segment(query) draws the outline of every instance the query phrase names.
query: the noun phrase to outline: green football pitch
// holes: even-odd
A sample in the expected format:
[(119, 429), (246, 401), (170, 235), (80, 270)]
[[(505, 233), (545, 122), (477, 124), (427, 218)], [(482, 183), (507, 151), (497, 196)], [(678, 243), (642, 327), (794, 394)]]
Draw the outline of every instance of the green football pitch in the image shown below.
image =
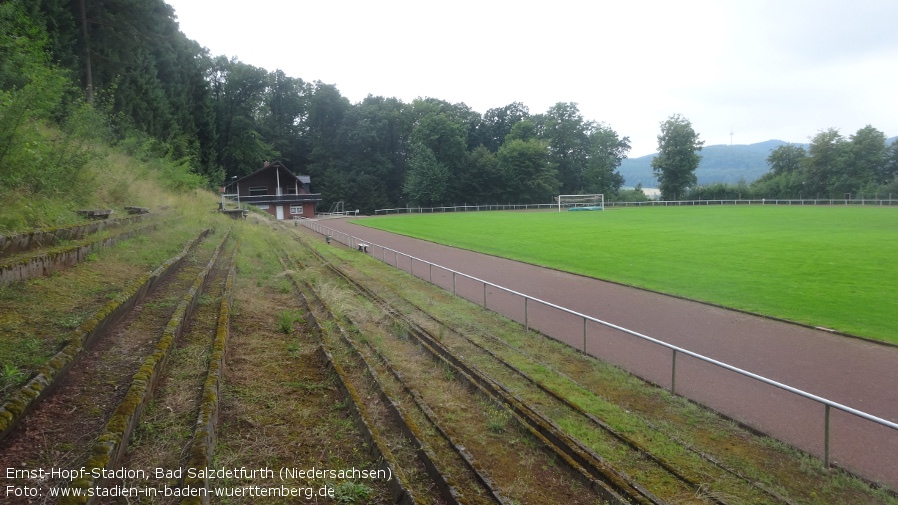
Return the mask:
[(862, 207), (735, 206), (731, 207), (669, 207), (614, 209), (601, 212), (480, 212), (391, 216), (358, 220), (359, 224), (418, 238), (734, 308), (877, 339), (898, 343), (898, 208)]

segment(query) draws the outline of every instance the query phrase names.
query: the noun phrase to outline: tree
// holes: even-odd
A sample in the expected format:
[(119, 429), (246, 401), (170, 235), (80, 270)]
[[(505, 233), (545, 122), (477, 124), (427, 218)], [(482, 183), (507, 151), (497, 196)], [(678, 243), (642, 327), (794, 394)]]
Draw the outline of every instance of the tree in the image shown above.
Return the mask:
[(469, 201), (479, 203), (511, 203), (506, 200), (507, 196), (505, 189), (508, 185), (505, 178), (505, 172), (500, 168), (496, 154), (492, 152), (485, 146), (481, 145), (468, 155), (468, 167), (466, 171), (469, 176), (467, 182), (468, 186), (467, 191)]
[(807, 154), (803, 146), (792, 144), (784, 144), (772, 150), (766, 161), (770, 167), (770, 171), (773, 175), (777, 175), (789, 173), (799, 173), (802, 169), (807, 157)]
[[(49, 121), (62, 109), (61, 105), (69, 84), (61, 70), (53, 66), (46, 51), (47, 42), (46, 35), (26, 14), (19, 2), (0, 3), (0, 197), (7, 191), (21, 189), (25, 187), (36, 190), (42, 186), (53, 185), (54, 190), (65, 186), (74, 174), (54, 173), (57, 168), (46, 161), (58, 159), (42, 133), (44, 122)], [(38, 165), (42, 170), (35, 170)]]
[(303, 135), (308, 112), (308, 103), (312, 88), (301, 79), (287, 76), (280, 70), (268, 73), (268, 84), (264, 93), (259, 130), (266, 142), (280, 153), (280, 158), (289, 168), (298, 167), (304, 160), (305, 155), (301, 143), (296, 141)]
[(605, 124), (597, 124), (589, 136), (589, 156), (587, 166), (583, 174), (584, 184), (581, 190), (586, 193), (595, 193), (610, 194), (617, 193), (624, 182), (624, 177), (616, 171), (629, 151), (630, 146), (628, 137), (619, 138), (616, 132)]
[(317, 186), (323, 197), (321, 205), (325, 207), (337, 201), (345, 201), (348, 197), (347, 191), (349, 177), (345, 170), (346, 164), (342, 138), (345, 133), (344, 118), (351, 108), (349, 101), (343, 97), (335, 86), (316, 81), (310, 98), (308, 116), (305, 122), (304, 135), (309, 149), (307, 171), (313, 181), (318, 181)]
[(343, 161), (338, 168), (346, 172), (347, 178), (345, 201), (368, 214), (377, 209), (396, 206), (402, 199), (402, 188), (405, 177), (408, 140), (411, 130), (409, 108), (394, 98), (387, 99), (370, 95), (360, 103), (353, 105), (345, 114), (340, 135)]
[(446, 166), (439, 162), (432, 151), (426, 146), (418, 142), (412, 145), (408, 163), (409, 168), (403, 188), (411, 203), (420, 206), (434, 206), (443, 203), (449, 179), (449, 171)]
[(263, 69), (243, 63), (234, 58), (230, 60), (220, 55), (215, 61), (210, 78), (212, 89), (212, 96), (216, 114), (218, 138), (218, 164), (224, 168), (228, 177), (246, 175), (261, 167), (262, 162), (276, 157), (276, 151), (260, 134), (259, 116), (262, 110), (268, 83), (268, 73)]
[(466, 132), (464, 126), (447, 113), (437, 113), (431, 112), (417, 120), (411, 135), (412, 143), (422, 144), (430, 149), (438, 161), (453, 170), (460, 166), (466, 153)]
[(541, 137), (548, 141), (550, 161), (557, 171), (561, 184), (561, 191), (565, 193), (575, 193), (581, 191), (584, 186), (584, 174), (587, 166), (589, 154), (589, 133), (593, 127), (593, 123), (584, 121), (576, 103), (570, 102), (560, 102), (552, 106), (543, 117)]
[(784, 144), (772, 150), (766, 160), (771, 170), (751, 184), (751, 191), (758, 196), (771, 198), (799, 198), (812, 197), (811, 188), (806, 186), (808, 155), (803, 146), (792, 144)]
[(447, 180), (449, 186), (446, 192), (440, 196), (447, 199), (439, 203), (464, 203), (466, 194), (468, 175), (465, 171), (467, 164), (467, 131), (464, 125), (451, 110), (446, 112), (437, 112), (431, 109), (427, 114), (417, 119), (411, 134), (411, 144), (419, 144), (428, 148), (439, 164), (446, 168), (451, 175)]
[(697, 182), (695, 171), (702, 157), (696, 153), (701, 150), (704, 142), (699, 140), (699, 136), (694, 130), (690, 121), (679, 114), (674, 114), (661, 124), (661, 133), (658, 137), (659, 154), (651, 161), (652, 167), (664, 200), (676, 200)]
[(528, 141), (537, 138), (537, 127), (533, 121), (529, 119), (524, 119), (513, 125), (504, 139), (504, 142), (517, 139), (518, 140)]
[(841, 181), (837, 181), (844, 172), (849, 155), (844, 137), (834, 127), (820, 132), (812, 138), (808, 152), (809, 156), (805, 166), (807, 175), (805, 183), (809, 195), (843, 196), (846, 191)]
[(854, 191), (863, 186), (870, 183), (882, 184), (889, 181), (885, 168), (887, 157), (886, 135), (869, 124), (855, 133), (850, 139), (850, 172), (846, 177), (851, 181)]
[(898, 139), (891, 144), (887, 151), (886, 158), (884, 165), (882, 178), (886, 183), (898, 180)]
[(560, 186), (555, 169), (549, 164), (547, 145), (542, 141), (534, 139), (526, 141), (516, 139), (505, 142), (499, 150), (497, 156), (499, 166), (504, 173), (504, 177), (507, 182), (507, 190), (505, 201), (520, 203), (550, 203), (553, 196), (557, 194)]
[(527, 106), (519, 102), (515, 102), (500, 108), (494, 108), (487, 110), (483, 117), (481, 136), (481, 143), (492, 152), (496, 153), (514, 126), (529, 117), (529, 110)]

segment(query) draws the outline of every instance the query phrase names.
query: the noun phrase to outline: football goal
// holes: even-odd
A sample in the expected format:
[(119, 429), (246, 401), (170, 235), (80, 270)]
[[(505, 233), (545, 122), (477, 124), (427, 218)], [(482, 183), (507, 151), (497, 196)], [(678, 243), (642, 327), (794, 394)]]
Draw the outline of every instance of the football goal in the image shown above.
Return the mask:
[(558, 211), (560, 212), (565, 209), (569, 211), (587, 211), (604, 210), (604, 194), (580, 194), (578, 195), (558, 195), (556, 199), (558, 206)]

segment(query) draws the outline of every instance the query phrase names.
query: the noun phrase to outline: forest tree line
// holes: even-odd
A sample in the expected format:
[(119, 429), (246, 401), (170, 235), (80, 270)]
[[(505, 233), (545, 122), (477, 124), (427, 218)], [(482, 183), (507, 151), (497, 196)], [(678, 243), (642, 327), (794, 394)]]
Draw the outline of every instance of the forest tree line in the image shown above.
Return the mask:
[(751, 183), (719, 184), (692, 187), (686, 198), (691, 199), (783, 198), (794, 199), (855, 199), (898, 198), (898, 140), (889, 144), (885, 134), (872, 126), (868, 125), (847, 137), (834, 128), (819, 131), (806, 146), (797, 144), (786, 144), (773, 149), (767, 159), (770, 171)]
[[(309, 82), (222, 56), (215, 56), (180, 32), (173, 9), (161, 0), (10, 0), (0, 7), (0, 184), (40, 192), (48, 183), (30, 175), (25, 168), (60, 159), (59, 175), (71, 174), (88, 160), (75, 146), (98, 137), (138, 157), (165, 159), (174, 168), (171, 177), (186, 184), (201, 181), (214, 188), (255, 170), (265, 161), (281, 161), (294, 172), (311, 175), (313, 190), (323, 194), (325, 207), (338, 200), (366, 212), (388, 207), (489, 203), (546, 203), (559, 193), (605, 193), (607, 198), (640, 199), (642, 192), (622, 190), (623, 178), (616, 170), (630, 150), (629, 139), (603, 123), (584, 118), (576, 103), (562, 102), (536, 114), (519, 101), (478, 113), (463, 103), (451, 103), (435, 98), (417, 98), (410, 103), (375, 95), (353, 104), (332, 84)], [(876, 170), (876, 179), (865, 179), (866, 167), (846, 181), (840, 173), (860, 156), (820, 154), (811, 146), (799, 172), (773, 158), (771, 172), (751, 189), (788, 192), (800, 187), (810, 192), (809, 178), (823, 186), (894, 184), (894, 169)], [(56, 124), (63, 133), (48, 147), (34, 148), (42, 132), (41, 124)], [(895, 147), (882, 149), (883, 158), (895, 160)], [(854, 135), (844, 144), (855, 146)], [(841, 165), (822, 165), (837, 159)]]
[[(372, 95), (353, 105), (334, 85), (288, 76), (279, 70), (269, 71), (225, 56), (214, 56), (179, 31), (173, 9), (161, 0), (13, 0), (0, 9), (5, 36), (0, 46), (5, 61), (15, 53), (28, 60), (32, 70), (23, 74), (7, 64), (0, 68), (0, 84), (5, 96), (35, 119), (64, 122), (73, 109), (88, 105), (107, 127), (86, 129), (136, 156), (164, 158), (206, 179), (213, 188), (260, 168), (265, 161), (280, 161), (295, 172), (311, 175), (314, 190), (323, 194), (325, 206), (338, 200), (366, 212), (385, 207), (480, 202), (503, 203), (546, 202), (560, 192), (617, 192), (624, 180), (615, 170), (629, 149), (629, 143), (606, 125), (584, 119), (575, 103), (558, 103), (544, 113), (532, 114), (524, 104), (513, 103), (480, 113), (461, 103), (454, 104), (435, 98), (420, 98), (410, 102)], [(0, 162), (22, 167), (40, 163), (22, 149)], [(30, 122), (9, 120), (7, 131), (22, 134)], [(37, 94), (43, 104), (35, 110)]]

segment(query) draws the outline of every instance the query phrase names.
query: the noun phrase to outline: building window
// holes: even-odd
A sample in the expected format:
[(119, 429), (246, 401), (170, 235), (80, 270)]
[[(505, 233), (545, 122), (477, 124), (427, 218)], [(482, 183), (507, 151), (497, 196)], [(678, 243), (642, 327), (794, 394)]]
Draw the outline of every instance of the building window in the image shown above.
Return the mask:
[(303, 213), (303, 206), (301, 205), (291, 205), (290, 210), (291, 215), (302, 215)]
[(263, 196), (268, 194), (268, 190), (267, 186), (256, 186), (254, 187), (249, 187), (249, 196)]
[(262, 210), (269, 210), (269, 204), (258, 204), (260, 205), (256, 205), (256, 207)]

